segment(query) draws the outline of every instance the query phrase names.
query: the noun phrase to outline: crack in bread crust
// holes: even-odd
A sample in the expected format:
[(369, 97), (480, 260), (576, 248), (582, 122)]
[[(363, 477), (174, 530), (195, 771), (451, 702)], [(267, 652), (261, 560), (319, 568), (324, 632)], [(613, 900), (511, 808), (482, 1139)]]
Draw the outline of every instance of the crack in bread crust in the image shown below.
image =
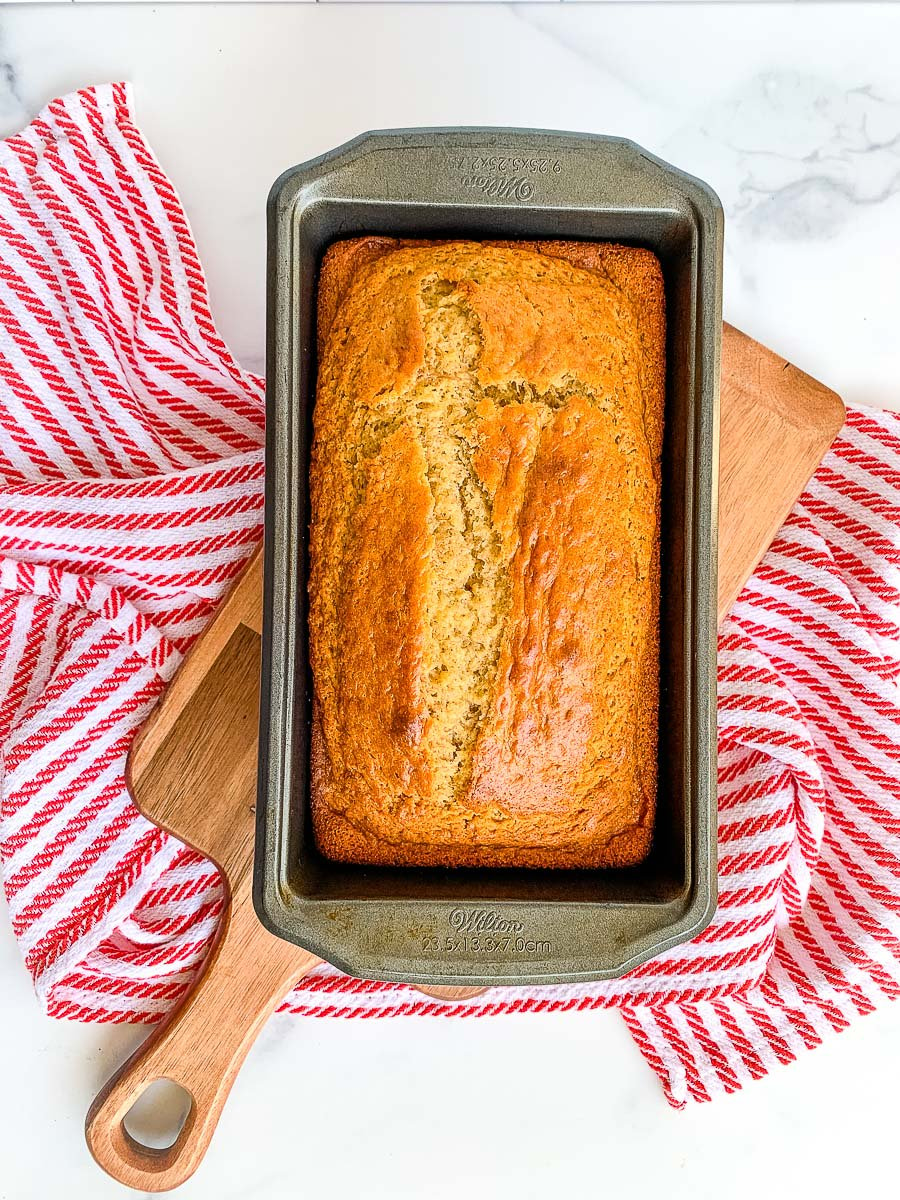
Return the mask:
[(319, 301), (320, 360), (311, 469), (310, 654), (314, 680), (312, 808), (315, 834), (325, 855), (347, 861), (404, 864), (567, 866), (623, 865), (640, 860), (649, 848), (654, 809), (658, 670), (659, 483), (664, 381), (664, 306), (660, 265), (648, 251), (604, 245), (447, 243), (422, 246), (371, 238), (335, 244), (322, 262)]

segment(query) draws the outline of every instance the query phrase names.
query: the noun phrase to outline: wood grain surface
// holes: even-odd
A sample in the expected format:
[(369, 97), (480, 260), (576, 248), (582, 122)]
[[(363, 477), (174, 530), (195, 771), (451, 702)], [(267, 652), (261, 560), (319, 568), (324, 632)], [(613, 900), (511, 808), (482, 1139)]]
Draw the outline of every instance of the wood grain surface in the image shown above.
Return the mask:
[[(148, 1193), (171, 1189), (190, 1177), (202, 1159), (235, 1076), (264, 1022), (294, 984), (321, 960), (269, 933), (256, 919), (251, 896), (256, 779), (259, 671), (262, 622), (261, 554), (257, 554), (187, 659), (136, 740), (128, 760), (131, 791), (142, 813), (215, 861), (224, 872), (230, 899), (216, 942), (191, 992), (106, 1085), (87, 1115), (86, 1138), (96, 1160), (114, 1179)], [(844, 408), (836, 394), (727, 324), (723, 336), (720, 460), (718, 616), (722, 619), (844, 422)], [(182, 1130), (169, 1150), (140, 1146), (123, 1126), (124, 1117), (147, 1085), (160, 1078), (172, 1079), (189, 1093), (192, 1105)], [(466, 999), (483, 988), (420, 988), (441, 999)]]
[(725, 323), (723, 331), (721, 388), (719, 503), (718, 614), (720, 622), (767, 549), (845, 421), (845, 408), (838, 395), (770, 350)]

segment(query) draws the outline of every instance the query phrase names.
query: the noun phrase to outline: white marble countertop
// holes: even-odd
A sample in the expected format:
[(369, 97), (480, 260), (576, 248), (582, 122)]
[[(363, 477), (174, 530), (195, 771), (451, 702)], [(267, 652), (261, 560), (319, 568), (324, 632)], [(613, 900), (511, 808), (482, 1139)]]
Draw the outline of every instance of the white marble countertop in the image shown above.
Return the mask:
[[(281, 170), (369, 128), (435, 124), (505, 124), (621, 133), (713, 183), (727, 209), (725, 316), (840, 391), (847, 401), (900, 407), (900, 6), (852, 4), (773, 6), (257, 6), (30, 6), (0, 10), (0, 134), (14, 132), (52, 96), (88, 83), (129, 77), (134, 84), (139, 120), (185, 201), (206, 267), (219, 326), (245, 365), (263, 369), (264, 205), (269, 185)], [(731, 1197), (875, 1194), (897, 1173), (894, 1080), (900, 1059), (900, 1008), (865, 1019), (828, 1045), (734, 1097), (674, 1113), (613, 1012), (482, 1020), (315, 1021), (275, 1017), (242, 1072), (207, 1160), (184, 1197), (389, 1197), (394, 1200), (606, 1194)], [(73, 1200), (125, 1194), (92, 1166), (80, 1130), (90, 1098), (143, 1031), (55, 1023), (40, 1015), (4, 913), (0, 911), (1, 1198), (19, 1200), (64, 1194)]]

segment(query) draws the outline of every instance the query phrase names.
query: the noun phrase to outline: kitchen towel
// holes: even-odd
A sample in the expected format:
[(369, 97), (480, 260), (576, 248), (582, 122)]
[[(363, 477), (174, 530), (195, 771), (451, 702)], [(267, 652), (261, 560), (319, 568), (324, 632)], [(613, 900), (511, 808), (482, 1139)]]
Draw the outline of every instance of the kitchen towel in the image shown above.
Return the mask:
[[(3, 755), (0, 851), (13, 925), (40, 998), (52, 1016), (99, 1021), (157, 1021), (190, 985), (221, 913), (222, 894), (216, 868), (140, 817), (127, 794), (123, 771), (132, 737), (262, 535), (263, 381), (240, 368), (216, 332), (198, 256), (176, 193), (135, 124), (130, 88), (119, 84), (88, 89), (52, 102), (28, 128), (0, 145), (0, 739)], [(284, 1003), (289, 1011), (318, 1016), (485, 1015), (617, 1006), (673, 1104), (709, 1099), (790, 1060), (900, 991), (900, 417), (859, 408), (827, 457), (721, 630), (719, 646), (719, 910), (704, 934), (610, 983), (490, 991), (467, 1004), (433, 1003), (401, 985), (355, 981), (325, 966), (304, 980)]]

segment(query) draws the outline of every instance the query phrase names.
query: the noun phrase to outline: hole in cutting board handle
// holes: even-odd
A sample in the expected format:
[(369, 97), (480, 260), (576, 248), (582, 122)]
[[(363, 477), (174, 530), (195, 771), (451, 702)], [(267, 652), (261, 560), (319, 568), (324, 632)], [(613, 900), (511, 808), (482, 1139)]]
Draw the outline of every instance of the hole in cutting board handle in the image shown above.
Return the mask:
[(137, 1098), (123, 1118), (124, 1130), (140, 1149), (164, 1151), (174, 1146), (186, 1123), (193, 1106), (193, 1099), (187, 1090), (171, 1079), (161, 1077), (149, 1083)]

